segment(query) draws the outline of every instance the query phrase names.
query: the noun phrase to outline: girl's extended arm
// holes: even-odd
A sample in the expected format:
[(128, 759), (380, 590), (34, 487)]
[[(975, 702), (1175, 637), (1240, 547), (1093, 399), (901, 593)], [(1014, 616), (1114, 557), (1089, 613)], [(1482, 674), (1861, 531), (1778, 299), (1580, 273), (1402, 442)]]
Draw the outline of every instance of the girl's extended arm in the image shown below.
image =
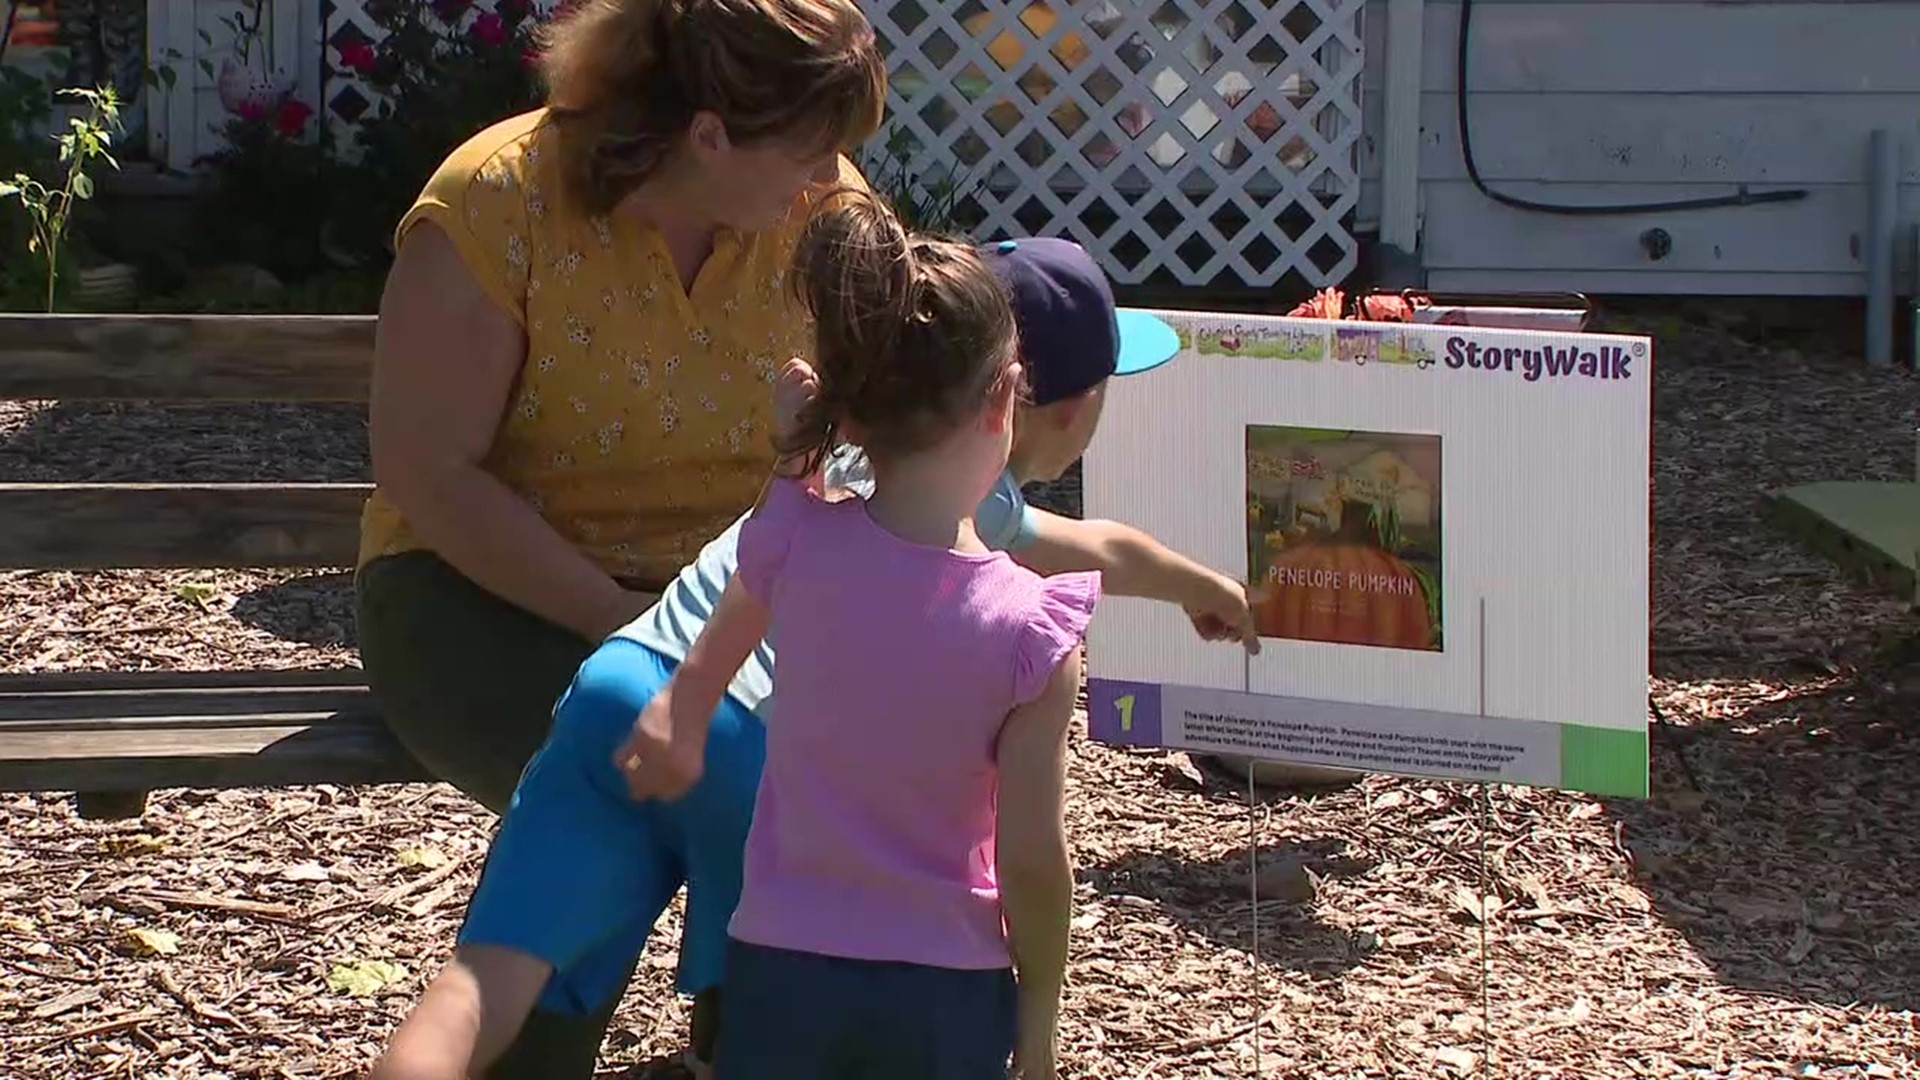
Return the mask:
[(1046, 1080), (1054, 1075), (1054, 1052), (1059, 1003), (1064, 986), (1073, 879), (1063, 817), (1066, 739), (1080, 684), (1083, 650), (1077, 647), (1062, 660), (1039, 697), (1011, 713), (998, 739), (996, 870), (1018, 989), (1017, 1075), (1026, 1080)]
[(483, 588), (597, 643), (654, 602), (654, 596), (627, 590), (550, 526), (532, 505), (482, 468), (525, 356), (525, 331), (490, 299), (464, 265), (452, 241), (436, 225), (426, 222), (408, 231), (386, 283), (377, 324), (370, 410), (370, 442), (374, 480), (401, 511), (422, 542)]
[[(625, 772), (631, 792), (637, 798), (677, 799), (700, 778), (709, 721), (737, 672), (770, 629), (771, 611), (734, 578), (730, 579), (711, 615), (668, 683), (640, 713), (629, 736), (616, 753), (615, 764)], [(797, 358), (789, 360), (777, 378), (774, 395), (774, 423), (782, 433), (793, 425), (800, 409), (817, 391), (819, 381), (809, 365)], [(780, 459), (749, 512), (758, 513), (778, 476), (787, 475), (805, 486), (817, 489), (821, 475), (795, 476), (792, 460)]]
[(616, 763), (625, 772), (631, 792), (637, 799), (677, 799), (693, 786), (702, 773), (705, 742), (711, 718), (735, 675), (769, 630), (770, 610), (734, 578), (730, 580), (704, 627), (664, 688), (643, 708), (626, 742), (616, 751)]

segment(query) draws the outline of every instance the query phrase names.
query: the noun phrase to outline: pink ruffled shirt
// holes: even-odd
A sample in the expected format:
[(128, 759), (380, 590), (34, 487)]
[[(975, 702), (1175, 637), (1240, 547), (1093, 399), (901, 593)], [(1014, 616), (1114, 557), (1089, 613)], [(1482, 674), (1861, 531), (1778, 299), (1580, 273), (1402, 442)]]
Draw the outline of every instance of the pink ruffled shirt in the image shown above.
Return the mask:
[(996, 741), (1010, 710), (1037, 697), (1062, 659), (1081, 641), (1101, 591), (1097, 572), (1041, 577), (1000, 553), (964, 553), (910, 543), (875, 525), (860, 498), (828, 503), (795, 483), (776, 479), (764, 505), (741, 528), (736, 579), (771, 610), (778, 708), (768, 725), (767, 755), (746, 848), (742, 894), (729, 933), (743, 942), (826, 955), (985, 970), (1009, 966), (995, 871)]

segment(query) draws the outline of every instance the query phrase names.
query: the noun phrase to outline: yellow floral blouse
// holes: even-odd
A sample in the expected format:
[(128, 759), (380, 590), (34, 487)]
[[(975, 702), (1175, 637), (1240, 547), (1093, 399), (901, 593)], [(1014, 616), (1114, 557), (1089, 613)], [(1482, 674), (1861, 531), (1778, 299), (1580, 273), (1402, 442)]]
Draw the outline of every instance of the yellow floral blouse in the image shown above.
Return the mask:
[[(661, 586), (753, 501), (773, 461), (767, 426), (773, 377), (787, 357), (811, 354), (811, 326), (784, 286), (788, 262), (806, 216), (806, 195), (783, 226), (758, 234), (722, 233), (688, 293), (656, 231), (631, 219), (585, 216), (569, 207), (541, 111), (504, 120), (474, 137), (447, 158), (397, 228), (395, 241), (416, 223), (431, 220), (451, 237), (467, 266), (494, 300), (527, 329), (527, 359), (486, 465), (560, 532), (616, 577)], [(397, 508), (377, 489), (363, 512), (360, 562), (419, 546)], [(841, 160), (842, 182), (863, 183), (851, 162)]]

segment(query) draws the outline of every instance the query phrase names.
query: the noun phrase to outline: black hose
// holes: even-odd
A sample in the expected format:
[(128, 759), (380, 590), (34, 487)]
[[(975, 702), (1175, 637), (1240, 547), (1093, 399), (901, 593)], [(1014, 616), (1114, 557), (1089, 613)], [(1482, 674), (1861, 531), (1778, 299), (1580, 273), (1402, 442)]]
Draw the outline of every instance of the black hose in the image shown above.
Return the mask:
[(1468, 177), (1478, 191), (1491, 200), (1520, 210), (1568, 216), (1602, 216), (1668, 212), (1796, 201), (1804, 199), (1808, 193), (1805, 189), (1778, 190), (1758, 193), (1750, 192), (1744, 184), (1733, 194), (1639, 203), (1577, 205), (1543, 203), (1495, 191), (1481, 177), (1475, 161), (1468, 117), (1467, 98), (1470, 28), (1474, 0), (1461, 0), (1457, 36), (1456, 113), (1460, 151)]

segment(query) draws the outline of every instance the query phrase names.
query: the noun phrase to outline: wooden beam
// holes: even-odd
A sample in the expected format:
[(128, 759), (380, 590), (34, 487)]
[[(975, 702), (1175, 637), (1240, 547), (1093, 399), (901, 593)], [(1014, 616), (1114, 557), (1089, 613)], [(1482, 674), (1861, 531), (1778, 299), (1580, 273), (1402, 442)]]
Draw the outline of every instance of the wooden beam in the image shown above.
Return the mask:
[(9, 698), (27, 695), (60, 695), (132, 691), (148, 693), (171, 690), (191, 691), (252, 689), (271, 690), (310, 688), (355, 688), (367, 686), (365, 671), (356, 667), (331, 668), (249, 669), (164, 669), (108, 671), (82, 670), (0, 673), (0, 715), (15, 715), (5, 703)]
[(209, 671), (73, 672), (0, 675), (0, 790), (75, 791), (97, 816), (120, 817), (140, 812), (138, 793), (161, 787), (218, 788), (313, 783), (385, 783), (430, 779), (386, 728), (359, 671), (351, 669), (279, 671)]
[(366, 402), (368, 395), (376, 316), (250, 315), (33, 315), (0, 314), (0, 400), (93, 400)]
[(137, 792), (169, 787), (224, 788), (324, 783), (357, 784), (428, 781), (432, 778), (399, 744), (371, 710), (346, 712), (278, 713), (209, 719), (192, 717), (148, 718), (132, 723), (117, 718), (71, 721), (59, 726), (0, 723), (0, 791)]
[(85, 570), (123, 568), (349, 568), (357, 562), (359, 516), (371, 485), (336, 483), (286, 484), (0, 484), (0, 568)]

